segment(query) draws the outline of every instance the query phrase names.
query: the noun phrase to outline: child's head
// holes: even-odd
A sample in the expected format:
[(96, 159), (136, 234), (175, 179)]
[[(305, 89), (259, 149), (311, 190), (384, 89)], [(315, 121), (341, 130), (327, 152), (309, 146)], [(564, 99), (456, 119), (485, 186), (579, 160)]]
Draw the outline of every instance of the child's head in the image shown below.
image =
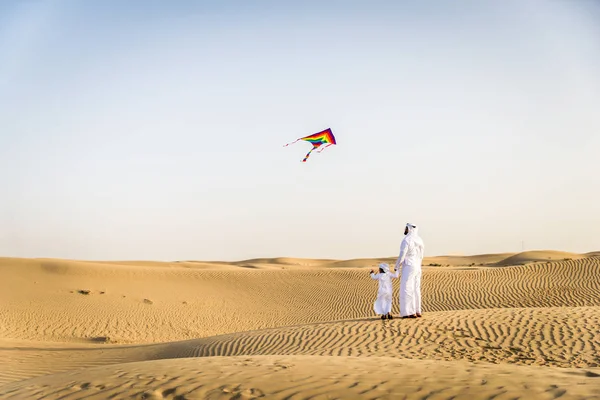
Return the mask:
[(381, 273), (385, 273), (389, 272), (389, 265), (386, 263), (383, 263), (379, 264), (379, 272)]

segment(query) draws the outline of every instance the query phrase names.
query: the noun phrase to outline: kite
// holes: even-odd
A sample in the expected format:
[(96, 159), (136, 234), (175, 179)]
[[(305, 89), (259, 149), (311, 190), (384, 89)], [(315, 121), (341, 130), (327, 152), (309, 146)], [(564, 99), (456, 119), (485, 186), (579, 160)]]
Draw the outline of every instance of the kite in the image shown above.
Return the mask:
[(318, 153), (322, 152), (325, 148), (336, 144), (336, 140), (330, 128), (328, 128), (320, 132), (304, 137), (300, 138), (293, 142), (283, 145), (286, 147), (301, 140), (310, 142), (313, 146), (311, 150), (307, 153), (302, 162), (306, 162), (310, 155), (312, 151), (319, 148)]

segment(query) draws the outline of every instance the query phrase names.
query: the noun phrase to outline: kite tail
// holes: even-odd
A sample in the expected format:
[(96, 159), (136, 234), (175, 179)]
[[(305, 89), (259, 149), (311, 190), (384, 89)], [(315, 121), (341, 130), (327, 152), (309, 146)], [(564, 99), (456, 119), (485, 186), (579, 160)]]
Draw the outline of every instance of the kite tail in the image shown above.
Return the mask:
[(303, 158), (302, 162), (306, 162), (310, 155), (312, 151), (316, 149), (318, 147), (313, 147), (306, 155), (304, 159)]
[(284, 145), (283, 147), (286, 147), (299, 141), (300, 140), (302, 139), (299, 139), (295, 140), (295, 141)]
[(329, 143), (324, 146), (321, 146), (319, 150), (316, 152), (320, 153), (326, 148), (332, 145), (332, 143)]

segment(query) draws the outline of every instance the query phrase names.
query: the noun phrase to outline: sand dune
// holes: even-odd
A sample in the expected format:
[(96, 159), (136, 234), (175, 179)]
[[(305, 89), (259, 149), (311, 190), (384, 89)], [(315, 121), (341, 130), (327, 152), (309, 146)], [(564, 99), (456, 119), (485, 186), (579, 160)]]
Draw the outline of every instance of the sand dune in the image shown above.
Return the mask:
[[(100, 365), (129, 362), (192, 357), (282, 355), (303, 355), (365, 357), (392, 357), (401, 359), (483, 361), (491, 363), (589, 368), (600, 369), (600, 307), (560, 307), (556, 308), (532, 308), (469, 310), (430, 313), (424, 318), (417, 320), (396, 319), (386, 322), (372, 318), (349, 321), (309, 324), (221, 335), (207, 338), (151, 345), (117, 346), (98, 346), (84, 345), (68, 346), (56, 344), (43, 349), (27, 342), (13, 343), (9, 350), (5, 342), (0, 354), (0, 383), (57, 372)], [(9, 367), (19, 359), (19, 368)]]
[(423, 265), (428, 266), (482, 266), (495, 265), (516, 254), (514, 253), (503, 253), (499, 254), (487, 254), (468, 256), (449, 256), (427, 257), (423, 260)]
[[(538, 398), (600, 396), (600, 337), (600, 258), (594, 253), (579, 255), (557, 252), (529, 252), (523, 253), (444, 258), (452, 268), (425, 267), (423, 278), (424, 319), (378, 321), (371, 311), (377, 284), (368, 277), (368, 270), (380, 261), (396, 262), (390, 258), (337, 261), (284, 258), (246, 260), (237, 262), (147, 262), (143, 261), (109, 262), (44, 259), (0, 259), (0, 397), (29, 398), (76, 398), (114, 394), (163, 398), (251, 398), (263, 392), (277, 398), (337, 395), (392, 398), (394, 393), (414, 398), (451, 398), (455, 396), (482, 398), (534, 395)], [(393, 377), (408, 367), (415, 381), (429, 380), (426, 385), (408, 387)], [(276, 363), (298, 367), (281, 371), (281, 386), (267, 380)], [(474, 383), (498, 378), (503, 383), (493, 387)], [(329, 379), (328, 368), (338, 365), (338, 380)], [(290, 380), (302, 376), (307, 385), (290, 385)], [(578, 387), (567, 386), (568, 378), (582, 381)], [(439, 369), (439, 379), (432, 381), (431, 368)], [(141, 376), (164, 376), (165, 382)], [(450, 365), (464, 365), (469, 374)], [(564, 368), (585, 369), (567, 372)], [(448, 362), (447, 367), (432, 362)], [(547, 261), (547, 256), (561, 261)]]
[[(4, 322), (0, 327), (0, 337), (16, 339), (68, 342), (87, 342), (104, 338), (113, 343), (153, 343), (188, 339), (242, 331), (311, 323), (355, 319), (373, 315), (372, 305), (376, 292), (376, 283), (369, 278), (367, 269), (338, 269), (266, 270), (241, 269), (220, 271), (191, 269), (183, 267), (163, 268), (52, 261), (17, 260), (4, 262), (0, 268), (0, 315)], [(505, 268), (457, 270), (429, 268), (424, 271), (423, 282), (424, 312), (486, 308), (521, 307), (600, 306), (600, 258), (586, 258), (581, 260)], [(393, 311), (398, 314), (398, 304), (394, 303)], [(396, 296), (399, 287), (397, 281), (395, 287)]]
[[(216, 270), (230, 270), (240, 268), (263, 269), (295, 269), (362, 268), (375, 267), (378, 263), (384, 262), (394, 265), (397, 258), (393, 257), (369, 258), (342, 260), (293, 258), (289, 257), (262, 258), (234, 261), (196, 261), (192, 260), (163, 262), (155, 261), (89, 261), (81, 260), (4, 258), (0, 257), (0, 266), (10, 264), (30, 264), (35, 261), (47, 268), (57, 268), (64, 269), (85, 267), (90, 268), (106, 266), (120, 267), (165, 268), (182, 268)], [(505, 253), (464, 256), (444, 256), (426, 257), (423, 261), (423, 266), (512, 266), (535, 262), (554, 261), (600, 257), (600, 251), (581, 254), (548, 250), (546, 251), (530, 251), (519, 253)]]
[(507, 258), (497, 263), (499, 265), (503, 265), (507, 266), (512, 265), (522, 265), (535, 262), (543, 262), (565, 260), (576, 260), (590, 257), (590, 255), (556, 251), (531, 251), (527, 252), (523, 252)]
[(262, 355), (374, 356), (421, 359), (483, 361), (498, 363), (549, 365), (564, 367), (600, 367), (600, 310), (596, 307), (562, 307), (558, 308), (544, 308), (473, 310), (431, 313), (419, 320), (395, 320), (383, 322), (379, 320), (363, 320), (304, 325), (226, 335), (171, 344), (170, 357)]
[(285, 399), (376, 398), (383, 399), (521, 399), (600, 399), (600, 377), (595, 372), (572, 369), (554, 369), (482, 364), (474, 365), (458, 361), (442, 362), (407, 360), (385, 357), (370, 358), (358, 357), (274, 356), (255, 356), (250, 357), (218, 357), (140, 362), (100, 367), (37, 378), (0, 387), (0, 397), (8, 399), (39, 398), (48, 399), (96, 399), (119, 398), (154, 399), (253, 399), (262, 398)]

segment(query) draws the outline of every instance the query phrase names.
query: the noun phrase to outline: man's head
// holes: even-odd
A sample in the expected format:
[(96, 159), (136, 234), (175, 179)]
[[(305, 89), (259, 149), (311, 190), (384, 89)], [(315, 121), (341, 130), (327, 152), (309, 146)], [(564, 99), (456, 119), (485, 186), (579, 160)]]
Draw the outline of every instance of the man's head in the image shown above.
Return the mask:
[(408, 223), (407, 222), (404, 233), (406, 235), (413, 231), (415, 231), (417, 227), (415, 225)]

